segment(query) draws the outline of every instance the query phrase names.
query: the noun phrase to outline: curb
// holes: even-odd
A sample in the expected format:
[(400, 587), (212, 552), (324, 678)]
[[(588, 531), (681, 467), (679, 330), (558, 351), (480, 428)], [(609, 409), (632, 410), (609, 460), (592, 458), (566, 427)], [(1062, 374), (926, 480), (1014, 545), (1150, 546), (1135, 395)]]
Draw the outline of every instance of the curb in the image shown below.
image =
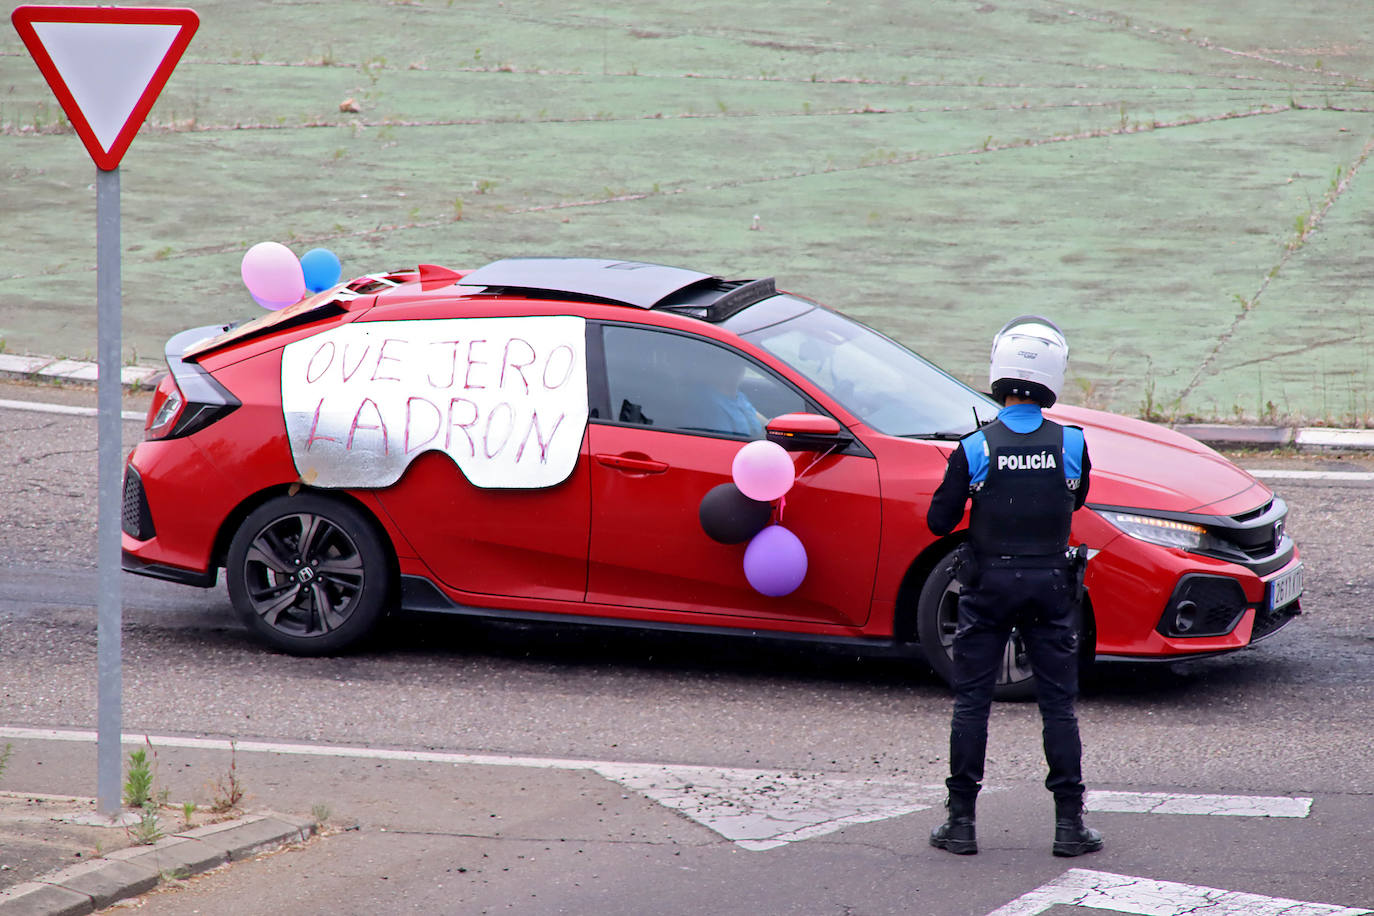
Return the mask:
[[(76, 384), (86, 386), (95, 385), (98, 379), (98, 367), (97, 363), (41, 356), (24, 356), (0, 353), (0, 377), (13, 380)], [(142, 365), (121, 366), (121, 385), (126, 390), (151, 390), (166, 370), (158, 366)]]
[(1172, 428), (1213, 448), (1235, 448), (1274, 449), (1287, 448), (1345, 450), (1374, 450), (1374, 429), (1349, 429), (1326, 427), (1235, 426), (1220, 424), (1178, 424)]
[(130, 847), (0, 891), (0, 916), (85, 916), (126, 898), (147, 893), (165, 881), (187, 877), (288, 844), (305, 841), (318, 831), (315, 822), (279, 814), (264, 814), (206, 826), (167, 836), (153, 845)]

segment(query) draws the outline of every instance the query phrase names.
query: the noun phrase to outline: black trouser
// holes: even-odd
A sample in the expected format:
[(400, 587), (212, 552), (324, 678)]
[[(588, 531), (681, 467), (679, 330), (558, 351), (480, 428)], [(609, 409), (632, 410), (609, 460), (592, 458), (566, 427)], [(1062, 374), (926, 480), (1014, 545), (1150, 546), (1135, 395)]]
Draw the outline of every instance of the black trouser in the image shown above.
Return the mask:
[(956, 694), (951, 731), (951, 774), (946, 784), (952, 796), (971, 801), (977, 795), (983, 777), (989, 715), (995, 683), (1012, 627), (1018, 626), (1036, 679), (1048, 773), (1045, 786), (1054, 794), (1058, 809), (1072, 810), (1081, 805), (1084, 789), (1081, 774), (1081, 742), (1073, 703), (1077, 694), (1078, 638), (1072, 594), (1074, 574), (1067, 568), (985, 566), (979, 572), (976, 582), (962, 590), (958, 604), (958, 624), (953, 643), (953, 684)]

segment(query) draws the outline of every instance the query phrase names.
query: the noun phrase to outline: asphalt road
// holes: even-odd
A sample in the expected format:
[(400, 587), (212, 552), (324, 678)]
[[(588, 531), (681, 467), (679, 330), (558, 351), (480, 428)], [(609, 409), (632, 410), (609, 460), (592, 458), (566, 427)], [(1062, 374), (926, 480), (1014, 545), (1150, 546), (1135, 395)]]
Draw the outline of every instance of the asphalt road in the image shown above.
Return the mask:
[[(1049, 800), (1043, 789), (1037, 712), (1032, 704), (1001, 704), (994, 711), (987, 780), (992, 788), (979, 820), (985, 853), (966, 861), (927, 849), (924, 834), (939, 817), (937, 810), (887, 816), (765, 850), (745, 849), (722, 823), (669, 810), (627, 774), (637, 765), (697, 767), (695, 780), (761, 778), (785, 795), (793, 777), (907, 791), (914, 800), (944, 776), (949, 700), (945, 687), (919, 665), (725, 641), (535, 629), (417, 618), (395, 621), (376, 650), (338, 659), (293, 659), (256, 647), (232, 615), (225, 595), (125, 576), (124, 723), (127, 732), (265, 743), (236, 755), (251, 794), (263, 805), (300, 814), (326, 804), (341, 831), (298, 851), (243, 865), (149, 899), (151, 913), (274, 912), (289, 898), (292, 912), (921, 913), (982, 916), (1035, 890), (1052, 900), (1070, 866), (1174, 884), (1143, 890), (1172, 899), (1176, 884), (1352, 907), (1374, 904), (1374, 626), (1369, 617), (1374, 481), (1276, 480), (1308, 569), (1303, 618), (1260, 646), (1237, 655), (1176, 666), (1101, 666), (1086, 676), (1081, 711), (1089, 787), (1120, 792), (1312, 797), (1311, 813), (1302, 818), (1102, 813), (1092, 818), (1109, 836), (1106, 852), (1069, 863), (1048, 856)], [(94, 419), (0, 409), (0, 726), (89, 730), (95, 722)], [(21, 739), (0, 789), (94, 794), (93, 746)], [(176, 797), (196, 796), (228, 759), (223, 747), (161, 749), (164, 782)], [(1357, 457), (1241, 456), (1244, 466), (1374, 471), (1374, 461)], [(321, 756), (314, 745), (435, 752), (429, 760)], [(0, 399), (94, 401), (88, 393), (0, 386)], [(1049, 912), (1027, 904), (1007, 914)], [(126, 423), (131, 445), (140, 424)]]

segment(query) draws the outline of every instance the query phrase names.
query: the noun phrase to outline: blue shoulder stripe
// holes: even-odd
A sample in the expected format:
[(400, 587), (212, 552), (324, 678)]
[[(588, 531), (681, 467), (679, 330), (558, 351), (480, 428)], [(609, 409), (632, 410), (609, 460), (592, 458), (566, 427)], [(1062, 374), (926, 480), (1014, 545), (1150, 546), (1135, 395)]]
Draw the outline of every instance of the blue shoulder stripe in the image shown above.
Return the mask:
[(1065, 479), (1076, 479), (1081, 477), (1082, 469), (1082, 462), (1085, 446), (1083, 429), (1072, 426), (1063, 426), (1063, 449), (1065, 461)]
[(989, 464), (988, 447), (984, 433), (980, 429), (961, 440), (961, 446), (964, 450), (969, 472), (970, 485), (980, 484), (986, 481)]

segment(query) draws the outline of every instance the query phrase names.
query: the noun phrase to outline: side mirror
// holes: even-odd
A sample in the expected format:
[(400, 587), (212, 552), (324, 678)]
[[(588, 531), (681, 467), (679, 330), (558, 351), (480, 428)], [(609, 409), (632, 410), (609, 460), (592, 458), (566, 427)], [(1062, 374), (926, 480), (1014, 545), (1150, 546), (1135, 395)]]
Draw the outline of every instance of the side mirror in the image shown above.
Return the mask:
[(789, 451), (820, 451), (843, 448), (853, 441), (853, 437), (834, 418), (808, 413), (791, 413), (778, 416), (769, 421), (766, 428), (767, 439), (780, 445)]

